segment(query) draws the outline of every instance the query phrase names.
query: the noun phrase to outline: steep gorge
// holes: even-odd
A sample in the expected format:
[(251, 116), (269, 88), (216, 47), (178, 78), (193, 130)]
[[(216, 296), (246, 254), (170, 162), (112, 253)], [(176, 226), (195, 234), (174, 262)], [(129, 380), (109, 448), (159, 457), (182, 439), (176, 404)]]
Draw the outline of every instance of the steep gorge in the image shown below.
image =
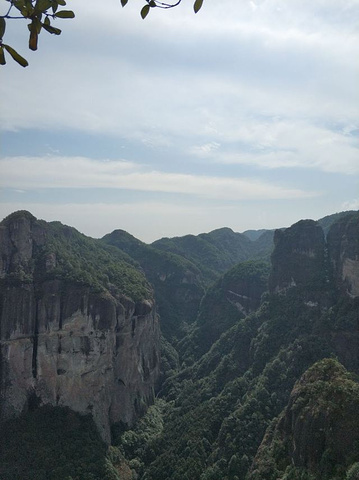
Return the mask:
[[(324, 232), (319, 222), (303, 220), (289, 228), (275, 231), (271, 268), (267, 263), (248, 261), (236, 265), (222, 276), (200, 264), (198, 245), (206, 241), (217, 262), (223, 253), (230, 265), (239, 239), (238, 255), (243, 255), (242, 238), (225, 229), (189, 239), (190, 249), (185, 258), (177, 251), (187, 244), (180, 239), (148, 246), (119, 229), (100, 241), (88, 239), (69, 227), (38, 221), (28, 213), (18, 212), (0, 224), (1, 264), (1, 364), (0, 373), (2, 418), (16, 416), (27, 409), (37, 411), (39, 405), (69, 406), (78, 412), (92, 414), (103, 438), (109, 441), (111, 425), (118, 426), (112, 447), (113, 463), (128, 479), (157, 480), (310, 480), (345, 480), (347, 469), (359, 461), (355, 433), (349, 427), (356, 403), (357, 380), (350, 372), (359, 373), (359, 214), (355, 212), (335, 218), (336, 222)], [(166, 337), (162, 344), (162, 375), (158, 384), (160, 347), (159, 330), (154, 298), (158, 302)], [(324, 467), (331, 453), (326, 446), (339, 444), (346, 431), (345, 453), (336, 450), (335, 465)], [(160, 387), (154, 406), (149, 409), (156, 383)], [(210, 277), (217, 280), (201, 298)], [(349, 395), (347, 405), (340, 396), (347, 387)], [(105, 479), (118, 480), (122, 474), (112, 473)], [(315, 444), (315, 436), (323, 430), (325, 434)], [(322, 405), (327, 414), (321, 415), (318, 405)]]

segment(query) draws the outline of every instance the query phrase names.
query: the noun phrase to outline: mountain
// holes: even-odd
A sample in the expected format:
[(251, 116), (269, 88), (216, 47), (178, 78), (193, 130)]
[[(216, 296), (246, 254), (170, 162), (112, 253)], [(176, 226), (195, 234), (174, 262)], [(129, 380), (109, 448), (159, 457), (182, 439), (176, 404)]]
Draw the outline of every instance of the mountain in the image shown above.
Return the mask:
[[(42, 480), (276, 480), (355, 480), (359, 468), (358, 433), (359, 317), (359, 212), (339, 214), (321, 221), (301, 220), (287, 229), (263, 232), (255, 241), (225, 228), (207, 234), (166, 239), (147, 245), (119, 229), (99, 240), (90, 239), (63, 225), (39, 221), (26, 212), (17, 212), (0, 223), (1, 402), (0, 479), (5, 480), (31, 479)], [(159, 320), (164, 332), (160, 341)]]
[(346, 472), (358, 467), (359, 451), (359, 384), (336, 359), (325, 359), (316, 363), (304, 373), (291, 392), (288, 404), (279, 416), (268, 429), (252, 465), (248, 479), (265, 480), (288, 478), (292, 479), (343, 478)]
[[(229, 277), (225, 277), (206, 293), (211, 298), (203, 299), (194, 329), (184, 341), (186, 352), (194, 351), (205, 340), (206, 347), (163, 383), (156, 413), (151, 412), (151, 421), (145, 417), (133, 430), (125, 433), (118, 446), (141, 478), (148, 480), (178, 480), (182, 478), (205, 480), (303, 479), (344, 480), (358, 461), (356, 425), (345, 430), (345, 426), (356, 404), (357, 376), (348, 377), (344, 370), (359, 374), (359, 297), (357, 289), (359, 274), (359, 213), (340, 218), (331, 228), (326, 238), (318, 222), (304, 220), (283, 231), (277, 230), (267, 293), (262, 294), (259, 308), (245, 316), (239, 311), (229, 310)], [(310, 452), (316, 445), (315, 435), (330, 418), (330, 424), (319, 439), (320, 449), (302, 463), (295, 461), (293, 446), (301, 441), (303, 452)], [(346, 430), (345, 450), (348, 454), (331, 457), (330, 445), (340, 445)], [(299, 391), (295, 384), (301, 376), (305, 401), (293, 401)], [(312, 423), (313, 410), (323, 404), (325, 413)], [(214, 327), (219, 328), (209, 348), (205, 337)], [(294, 432), (288, 411), (293, 411), (297, 418)], [(328, 384), (320, 373), (328, 364)], [(353, 392), (347, 403), (343, 402), (347, 389)], [(281, 443), (272, 435), (273, 429), (278, 432)], [(265, 470), (268, 464), (273, 466), (272, 474)], [(330, 358), (334, 356), (338, 359), (334, 366)], [(325, 466), (332, 457), (334, 465)], [(149, 425), (162, 425), (160, 430)], [(317, 385), (324, 381), (322, 391)], [(284, 424), (284, 417), (290, 419)]]
[(20, 211), (4, 219), (0, 225), (0, 335), (0, 420), (6, 420), (41, 405), (66, 406), (77, 412), (91, 414), (104, 440), (110, 442), (110, 426), (119, 422), (131, 425), (154, 399), (154, 387), (159, 374), (159, 326), (154, 304), (152, 287), (130, 258), (117, 250), (103, 245), (58, 222), (50, 223), (39, 221), (28, 212)]
[(257, 261), (249, 261), (240, 263), (231, 269), (209, 288), (202, 300), (201, 307), (197, 319), (190, 332), (179, 345), (178, 349), (187, 363), (192, 359), (197, 359), (207, 352), (210, 348), (220, 337), (225, 332), (242, 318), (257, 310), (260, 305), (262, 294), (267, 290), (268, 278), (270, 271), (269, 265), (265, 262)]
[[(187, 259), (199, 269), (203, 277), (206, 286), (210, 285), (220, 277), (220, 276), (240, 262), (251, 260), (264, 260), (270, 262), (270, 257), (274, 247), (274, 240), (275, 230), (268, 230), (264, 229), (256, 230), (248, 230), (242, 233), (237, 233), (229, 228), (221, 228), (208, 233), (204, 233), (197, 235), (188, 235), (181, 237), (167, 238), (163, 238), (152, 243), (152, 247), (162, 251), (170, 252)], [(331, 226), (342, 218), (356, 212), (351, 211), (347, 212), (342, 212), (327, 216), (318, 220), (318, 224), (322, 229), (326, 237)]]
[(243, 235), (247, 236), (251, 241), (255, 241), (259, 239), (263, 234), (269, 232), (273, 232), (274, 234), (274, 230), (258, 229), (260, 230), (247, 230), (243, 232)]
[(244, 235), (234, 232), (228, 228), (222, 228), (208, 233), (204, 233), (197, 236), (191, 235), (187, 235), (183, 237), (165, 238), (155, 241), (152, 245), (154, 248), (180, 255), (190, 261), (198, 267), (208, 284), (216, 280), (219, 276), (237, 263), (247, 260), (251, 257), (252, 249), (252, 242)]
[(184, 335), (187, 325), (192, 323), (196, 318), (200, 302), (205, 292), (202, 273), (196, 265), (182, 256), (169, 252), (160, 250), (144, 243), (122, 230), (116, 230), (101, 239), (105, 244), (114, 246), (127, 254), (138, 262), (153, 287), (158, 311), (161, 319), (161, 329), (163, 336), (175, 345)]

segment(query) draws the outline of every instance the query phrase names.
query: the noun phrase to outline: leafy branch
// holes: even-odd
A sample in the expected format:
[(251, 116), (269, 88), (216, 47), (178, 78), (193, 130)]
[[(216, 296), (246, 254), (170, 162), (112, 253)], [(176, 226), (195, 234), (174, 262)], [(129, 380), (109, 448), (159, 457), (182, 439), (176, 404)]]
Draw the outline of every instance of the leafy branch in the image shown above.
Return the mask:
[[(57, 19), (65, 19), (74, 18), (76, 14), (71, 10), (58, 10), (59, 5), (62, 7), (66, 5), (66, 0), (4, 0), (9, 3), (9, 7), (4, 15), (0, 15), (0, 65), (6, 65), (5, 51), (19, 64), (24, 67), (28, 66), (27, 60), (23, 57), (13, 48), (9, 45), (2, 42), (4, 37), (8, 20), (28, 19), (31, 22), (27, 25), (29, 30), (29, 49), (35, 51), (38, 49), (38, 38), (41, 31), (44, 30), (53, 35), (61, 35), (61, 29), (53, 26), (52, 22)], [(177, 7), (183, 0), (174, 0), (169, 3), (158, 0), (145, 0), (146, 4), (142, 8), (140, 12), (142, 19), (145, 19), (151, 9), (156, 8), (167, 9)], [(195, 14), (201, 9), (204, 0), (195, 0), (193, 7)], [(120, 0), (122, 7), (126, 6), (129, 0)]]
[[(157, 8), (166, 9), (173, 8), (179, 5), (182, 1), (183, 0), (176, 0), (172, 3), (160, 2), (162, 1), (156, 0), (146, 0), (146, 3), (142, 8), (140, 12), (142, 19), (145, 19), (149, 12), (151, 8)], [(203, 0), (195, 0), (193, 8), (195, 13), (199, 11), (203, 4)], [(128, 2), (128, 0), (120, 0), (122, 7), (126, 6)]]
[(56, 18), (66, 19), (75, 17), (74, 11), (68, 10), (58, 10), (58, 6), (66, 6), (66, 0), (6, 0), (10, 4), (6, 13), (0, 16), (0, 65), (6, 65), (5, 51), (9, 53), (12, 58), (23, 67), (27, 67), (28, 61), (9, 45), (3, 43), (3, 39), (6, 29), (6, 24), (7, 20), (27, 19), (31, 21), (28, 25), (29, 33), (29, 49), (35, 51), (38, 49), (38, 37), (42, 29), (51, 34), (57, 35), (61, 35), (61, 30), (55, 27), (51, 24)]

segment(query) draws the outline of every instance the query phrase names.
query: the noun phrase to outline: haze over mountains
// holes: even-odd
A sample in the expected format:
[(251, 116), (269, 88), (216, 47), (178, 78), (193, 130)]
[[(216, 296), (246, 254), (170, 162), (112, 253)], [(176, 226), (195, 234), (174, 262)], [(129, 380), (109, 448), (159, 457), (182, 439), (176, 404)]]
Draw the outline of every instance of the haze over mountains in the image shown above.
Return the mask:
[[(161, 239), (149, 245), (118, 229), (96, 241), (60, 223), (39, 221), (28, 212), (18, 211), (0, 223), (0, 417), (4, 434), (0, 446), (0, 479), (73, 480), (278, 480), (353, 480), (359, 465), (358, 409), (359, 337), (359, 212), (342, 212), (317, 221), (303, 220), (286, 229), (236, 233), (227, 227), (198, 235)], [(70, 452), (64, 445), (76, 445)]]

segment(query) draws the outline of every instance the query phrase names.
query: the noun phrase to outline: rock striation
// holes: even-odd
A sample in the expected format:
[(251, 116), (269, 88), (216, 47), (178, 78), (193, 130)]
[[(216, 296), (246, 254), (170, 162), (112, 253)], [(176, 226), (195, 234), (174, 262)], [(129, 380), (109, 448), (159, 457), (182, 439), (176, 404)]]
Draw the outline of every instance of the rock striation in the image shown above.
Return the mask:
[[(27, 212), (17, 212), (0, 223), (0, 421), (41, 405), (66, 406), (79, 413), (91, 413), (103, 439), (109, 443), (111, 438), (111, 425), (121, 422), (130, 426), (153, 400), (155, 386), (159, 373), (159, 324), (151, 291), (143, 277), (134, 267), (119, 260), (93, 241), (68, 228), (57, 224), (55, 235), (51, 224), (39, 221)], [(91, 284), (86, 274), (96, 267), (90, 262), (100, 255), (109, 262), (103, 285)], [(69, 244), (63, 249), (63, 242), (71, 235), (75, 235), (81, 253), (69, 255)], [(68, 266), (76, 263), (86, 272), (84, 282), (79, 281)], [(126, 281), (126, 289), (121, 276), (121, 267)], [(66, 265), (62, 257), (64, 249), (67, 256)], [(138, 293), (133, 286), (141, 282)]]

